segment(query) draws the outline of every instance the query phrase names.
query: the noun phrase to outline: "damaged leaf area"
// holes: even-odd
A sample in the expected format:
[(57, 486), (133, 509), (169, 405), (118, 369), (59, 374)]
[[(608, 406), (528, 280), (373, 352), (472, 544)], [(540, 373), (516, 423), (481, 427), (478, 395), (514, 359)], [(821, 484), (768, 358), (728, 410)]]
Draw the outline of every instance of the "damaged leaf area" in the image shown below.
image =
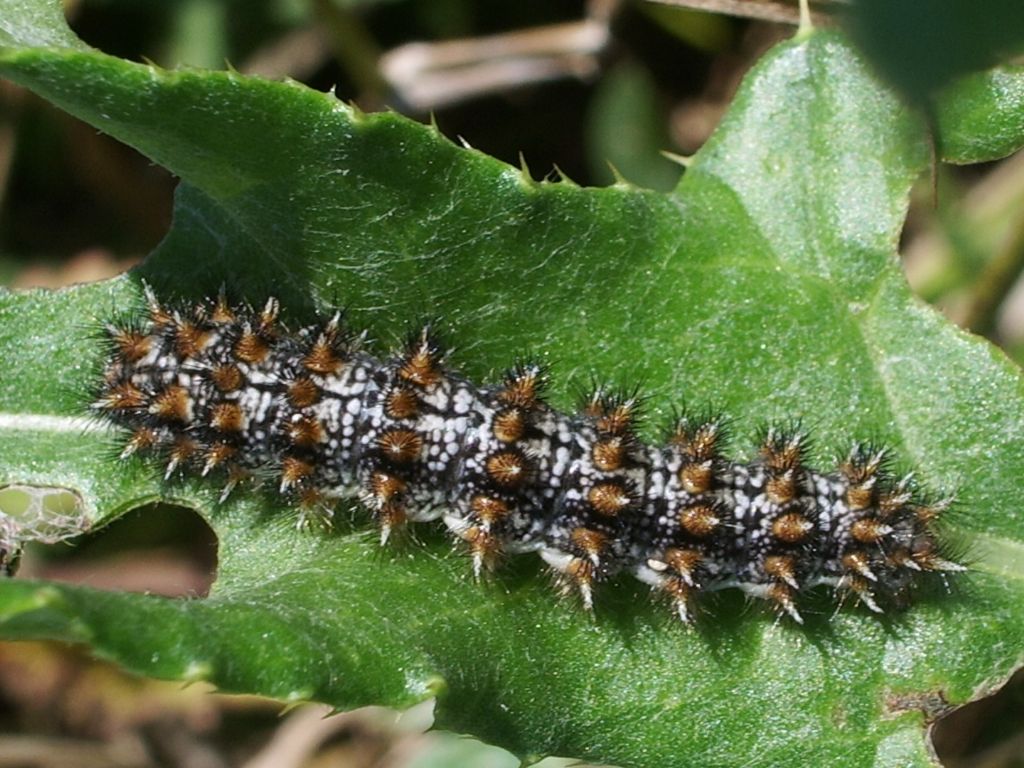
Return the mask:
[(11, 485), (0, 489), (0, 572), (10, 576), (15, 572), (24, 545), (30, 541), (53, 544), (70, 539), (88, 531), (89, 525), (81, 498), (73, 491), (57, 487)]
[[(597, 189), (541, 181), (393, 113), (369, 115), (302, 86), (243, 77), (234, 72), (170, 71), (113, 58), (82, 45), (65, 26), (57, 2), (0, 0), (0, 74), (137, 149), (181, 178), (172, 229), (143, 266), (119, 279), (52, 292), (0, 293), (0, 494), (41, 486), (71, 488), (91, 528), (158, 498), (199, 509), (219, 537), (219, 577), (206, 599), (179, 600), (17, 579), (0, 582), (0, 638), (75, 641), (139, 674), (348, 709), (374, 703), (400, 707), (437, 695), (437, 723), (526, 755), (557, 754), (622, 765), (931, 765), (924, 729), (931, 713), (959, 704), (1018, 664), (1023, 644), (1024, 432), (1024, 383), (1017, 368), (988, 344), (955, 328), (913, 298), (898, 267), (896, 249), (913, 181), (929, 167), (929, 128), (884, 88), (838, 32), (814, 32), (775, 47), (750, 72), (722, 124), (669, 195), (620, 184)], [(492, 578), (474, 584), (469, 561), (430, 525), (383, 549), (366, 516), (341, 514), (332, 532), (296, 530), (294, 513), (258, 490), (218, 501), (220, 489), (198, 479), (168, 483), (143, 460), (118, 461), (115, 435), (78, 427), (104, 361), (95, 328), (143, 309), (143, 280), (164, 296), (196, 301), (225, 285), (258, 306), (273, 289), (292, 328), (326, 305), (345, 304), (349, 322), (384, 354), (425, 314), (442, 318), (454, 366), (476, 381), (492, 381), (525, 350), (553, 365), (552, 403), (564, 410), (592, 376), (626, 387), (642, 381), (648, 409), (642, 437), (654, 440), (680, 404), (718, 408), (732, 419), (731, 455), (752, 458), (759, 427), (798, 418), (813, 432), (812, 462), (827, 466), (856, 439), (879, 441), (936, 494), (956, 490), (958, 510), (944, 520), (944, 536), (967, 549), (971, 573), (881, 619), (853, 606), (836, 607), (825, 592), (801, 628), (749, 607), (734, 589), (722, 593), (687, 630), (648, 598), (646, 587), (623, 579), (600, 590), (592, 617), (555, 594), (535, 557), (514, 557)], [(972, 138), (974, 112), (963, 105), (951, 117), (960, 158), (1019, 148), (1024, 136), (1012, 135), (1014, 103), (999, 104), (1004, 133), (995, 145)]]

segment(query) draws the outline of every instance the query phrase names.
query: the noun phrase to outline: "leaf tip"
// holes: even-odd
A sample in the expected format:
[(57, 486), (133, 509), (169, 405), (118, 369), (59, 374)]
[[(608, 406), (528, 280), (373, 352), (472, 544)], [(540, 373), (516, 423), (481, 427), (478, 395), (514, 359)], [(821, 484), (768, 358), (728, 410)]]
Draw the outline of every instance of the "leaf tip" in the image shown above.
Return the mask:
[(666, 150), (661, 150), (660, 154), (670, 161), (684, 168), (689, 168), (693, 161), (693, 155), (684, 155)]
[(810, 9), (809, 0), (799, 0), (799, 22), (797, 31), (795, 37), (796, 40), (802, 40), (809, 36), (814, 30)]
[(214, 673), (214, 669), (211, 662), (204, 660), (191, 660), (181, 675), (181, 680), (188, 684), (205, 681), (211, 679)]
[(610, 160), (605, 160), (613, 176), (614, 181), (612, 186), (615, 187), (629, 189), (634, 189), (635, 185), (626, 178), (621, 172)]
[(416, 704), (429, 701), (436, 701), (447, 694), (449, 687), (447, 680), (441, 675), (426, 669), (422, 669), (406, 675), (405, 684), (405, 690), (409, 704)]
[(148, 67), (151, 72), (156, 73), (162, 71), (163, 68), (156, 62), (151, 59), (148, 56), (142, 55), (140, 57), (142, 63)]
[(524, 154), (520, 150), (519, 155), (519, 166), (518, 173), (520, 180), (525, 186), (532, 187), (536, 186), (536, 181), (533, 176), (528, 165)]
[(349, 119), (355, 122), (366, 122), (368, 118), (367, 114), (353, 101), (346, 101), (338, 103), (348, 114)]
[(442, 697), (448, 692), (448, 684), (445, 678), (439, 675), (431, 675), (418, 683), (413, 689), (416, 694), (424, 699), (437, 699)]
[(288, 712), (296, 707), (306, 704), (314, 700), (315, 693), (312, 689), (306, 688), (292, 690), (283, 697), (285, 705), (284, 712)]
[(570, 177), (556, 164), (553, 167), (554, 171), (557, 176), (557, 180), (561, 183), (569, 186), (578, 188), (580, 185)]

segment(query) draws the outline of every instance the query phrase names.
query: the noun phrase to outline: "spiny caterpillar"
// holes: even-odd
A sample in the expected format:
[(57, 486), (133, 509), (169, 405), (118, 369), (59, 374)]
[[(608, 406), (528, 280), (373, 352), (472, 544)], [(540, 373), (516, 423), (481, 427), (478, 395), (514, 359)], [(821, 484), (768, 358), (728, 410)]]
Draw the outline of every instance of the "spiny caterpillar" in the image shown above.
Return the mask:
[(442, 519), (452, 534), (468, 546), (477, 577), (505, 555), (538, 551), (567, 591), (577, 591), (589, 610), (595, 587), (615, 573), (627, 571), (668, 597), (680, 619), (690, 622), (700, 593), (736, 587), (802, 624), (797, 598), (822, 584), (878, 613), (927, 575), (965, 570), (945, 553), (933, 524), (946, 504), (925, 502), (909, 478), (892, 475), (884, 450), (857, 444), (832, 472), (819, 472), (806, 466), (807, 440), (799, 430), (766, 429), (755, 461), (740, 464), (723, 456), (724, 426), (720, 419), (679, 418), (664, 446), (645, 445), (637, 436), (638, 402), (636, 396), (595, 391), (577, 414), (561, 414), (544, 401), (545, 367), (518, 363), (494, 386), (480, 386), (445, 368), (443, 351), (429, 327), (411, 336), (398, 354), (380, 358), (361, 349), (361, 339), (343, 326), (340, 315), (292, 332), (278, 322), (279, 303), (271, 298), (262, 310), (230, 305), (222, 296), (187, 308), (162, 305), (148, 289), (148, 315), (143, 322), (106, 325), (110, 352), (92, 409), (131, 432), (121, 456), (154, 451), (166, 464), (166, 476), (192, 472), (224, 478), (223, 499), (243, 478), (272, 479), (284, 501), (301, 509), (300, 518), (327, 516), (338, 499), (357, 496), (380, 524), (382, 542), (403, 522)]

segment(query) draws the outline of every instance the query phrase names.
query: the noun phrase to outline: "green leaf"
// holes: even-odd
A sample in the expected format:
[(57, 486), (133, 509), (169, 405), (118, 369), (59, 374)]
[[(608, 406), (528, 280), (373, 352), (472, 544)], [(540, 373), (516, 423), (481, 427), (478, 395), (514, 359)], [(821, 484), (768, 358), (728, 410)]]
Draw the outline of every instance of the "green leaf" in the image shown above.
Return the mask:
[(1024, 66), (1005, 66), (963, 77), (942, 91), (936, 101), (937, 134), (940, 138), (940, 152), (943, 160), (956, 163), (973, 163), (989, 161), (1006, 156), (1024, 146)]
[(852, 34), (885, 77), (914, 101), (922, 100), (957, 78), (988, 67), (1024, 51), (1024, 6), (1017, 0), (945, 0), (939, 4), (917, 0), (859, 0), (849, 5), (846, 15)]
[(650, 74), (639, 64), (626, 61), (612, 67), (597, 86), (588, 111), (586, 137), (588, 159), (592, 177), (611, 184), (619, 176), (644, 187), (667, 191), (677, 185), (682, 169), (659, 153), (671, 144), (666, 126), (667, 117), (658, 103), (658, 93)]
[(54, 2), (39, 2), (35, 0), (5, 0), (3, 7), (4, 12), (0, 18), (0, 46), (39, 47), (49, 47), (88, 50), (88, 46), (81, 42), (68, 27), (64, 20), (62, 4)]
[(851, 5), (846, 14), (851, 32), (875, 67), (901, 91), (911, 108), (920, 109), (931, 118), (938, 158), (951, 163), (965, 164), (996, 160), (1024, 147), (1024, 67), (1005, 65), (983, 70), (1024, 51), (1024, 5), (1017, 0), (949, 0), (936, 4), (924, 4), (910, 0), (862, 0)]
[[(53, 293), (0, 293), (0, 482), (65, 485), (78, 491), (94, 526), (158, 496), (194, 506), (208, 518), (220, 540), (219, 578), (207, 599), (177, 600), (20, 580), (0, 583), (0, 637), (74, 639), (144, 675), (212, 682), (225, 689), (352, 707), (373, 703), (400, 706), (438, 694), (438, 723), (526, 754), (558, 753), (627, 765), (929, 765), (922, 725), (944, 708), (1000, 684), (1022, 654), (1024, 381), (1000, 352), (952, 327), (911, 296), (894, 258), (911, 184), (929, 163), (927, 134), (835, 33), (815, 33), (775, 48), (750, 73), (725, 121), (670, 196), (621, 185), (600, 190), (540, 182), (394, 114), (367, 115), (302, 86), (249, 79), (230, 72), (167, 71), (114, 59), (73, 44), (47, 4), (0, 1), (7, 48), (0, 52), (0, 72), (147, 154), (181, 177), (172, 231), (141, 269), (117, 280)], [(744, 607), (736, 593), (712, 603), (698, 630), (685, 630), (629, 580), (603, 591), (593, 620), (552, 594), (532, 557), (517, 558), (489, 584), (473, 585), (467, 565), (433, 529), (383, 552), (361, 516), (330, 535), (297, 533), (292, 515), (258, 493), (219, 505), (217, 491), (197, 481), (164, 487), (145, 464), (113, 462), (110, 436), (77, 421), (103, 355), (90, 328), (138, 303), (142, 278), (163, 293), (197, 298), (227, 283), (256, 300), (272, 290), (301, 315), (310, 303), (335, 300), (351, 307), (352, 322), (386, 343), (424, 312), (447, 318), (457, 366), (482, 379), (527, 347), (555, 362), (559, 406), (590, 376), (646, 384), (654, 424), (681, 401), (717, 404), (735, 418), (737, 454), (749, 453), (753, 431), (767, 419), (801, 416), (817, 435), (820, 462), (858, 436), (883, 439), (934, 488), (958, 488), (964, 514), (951, 520), (951, 535), (971, 543), (974, 562), (967, 589), (932, 596), (890, 621), (826, 604), (800, 629)]]

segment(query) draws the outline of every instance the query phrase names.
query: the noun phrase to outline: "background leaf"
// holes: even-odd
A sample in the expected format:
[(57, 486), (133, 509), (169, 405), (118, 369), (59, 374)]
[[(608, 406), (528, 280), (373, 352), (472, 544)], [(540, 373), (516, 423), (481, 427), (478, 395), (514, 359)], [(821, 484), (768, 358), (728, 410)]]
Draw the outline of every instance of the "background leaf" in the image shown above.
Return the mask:
[(970, 163), (989, 161), (1003, 157), (1018, 149), (1024, 142), (1024, 66), (1005, 66), (967, 76), (953, 83), (939, 94), (936, 107), (937, 125), (942, 159), (949, 162)]
[(1024, 7), (1014, 0), (948, 0), (940, 4), (925, 3), (917, 0), (860, 0), (850, 5), (847, 15), (852, 34), (885, 77), (911, 99), (922, 101), (957, 78), (988, 67), (1024, 51)]
[[(181, 177), (173, 229), (142, 269), (114, 281), (52, 293), (0, 294), (0, 420), (3, 482), (65, 484), (80, 492), (95, 525), (157, 496), (193, 505), (206, 515), (221, 541), (219, 579), (208, 599), (179, 601), (25, 580), (0, 584), (0, 635), (76, 640), (138, 672), (296, 700), (312, 698), (346, 708), (374, 702), (398, 706), (439, 694), (438, 722), (524, 753), (556, 752), (624, 764), (928, 765), (922, 722), (1002, 680), (1021, 656), (1021, 540), (1024, 390), (1019, 371), (986, 344), (954, 329), (911, 296), (893, 259), (912, 181), (928, 163), (927, 129), (876, 83), (842, 37), (822, 32), (776, 47), (751, 73), (722, 125), (670, 196), (623, 186), (601, 189), (543, 183), (393, 114), (362, 115), (326, 94), (226, 73), (160, 70), (80, 49), (46, 6), (2, 0), (5, 41), (0, 72), (137, 148)], [(958, 487), (964, 509), (952, 532), (970, 541), (977, 561), (967, 590), (929, 598), (892, 622), (823, 604), (801, 630), (745, 608), (737, 594), (722, 595), (696, 631), (683, 630), (628, 581), (607, 589), (593, 621), (552, 596), (532, 559), (520, 558), (490, 584), (473, 586), (465, 563), (436, 532), (382, 553), (361, 519), (331, 535), (299, 535), (289, 514), (258, 494), (217, 506), (217, 490), (190, 482), (163, 488), (144, 464), (114, 465), (105, 434), (81, 430), (82, 398), (102, 355), (89, 326), (138, 302), (142, 277), (163, 293), (197, 298), (227, 283), (257, 301), (273, 289), (300, 318), (312, 303), (339, 301), (384, 344), (423, 312), (445, 317), (460, 368), (482, 379), (526, 347), (556, 363), (558, 405), (593, 373), (617, 382), (644, 381), (655, 425), (678, 401), (718, 404), (735, 418), (738, 454), (749, 453), (754, 427), (772, 418), (801, 416), (817, 435), (819, 462), (854, 436), (883, 438), (935, 488)]]

